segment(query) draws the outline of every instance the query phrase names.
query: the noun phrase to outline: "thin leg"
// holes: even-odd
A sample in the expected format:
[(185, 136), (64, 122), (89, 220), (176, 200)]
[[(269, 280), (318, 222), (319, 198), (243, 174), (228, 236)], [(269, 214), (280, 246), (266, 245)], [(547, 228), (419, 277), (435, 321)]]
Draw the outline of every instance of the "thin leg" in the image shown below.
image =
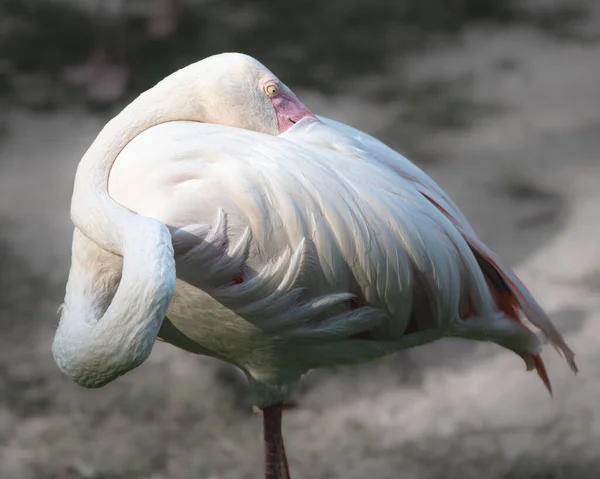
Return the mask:
[(289, 471), (287, 461), (281, 429), (282, 423), (282, 414), (283, 408), (281, 403), (264, 409), (263, 415), (265, 453), (265, 479), (290, 479)]

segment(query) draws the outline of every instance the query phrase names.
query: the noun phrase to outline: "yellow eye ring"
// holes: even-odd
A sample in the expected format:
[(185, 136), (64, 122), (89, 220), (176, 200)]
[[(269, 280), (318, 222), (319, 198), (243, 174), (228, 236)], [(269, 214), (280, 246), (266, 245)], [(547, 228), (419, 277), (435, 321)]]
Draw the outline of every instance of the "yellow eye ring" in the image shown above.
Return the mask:
[(266, 84), (264, 88), (265, 92), (269, 97), (272, 97), (276, 96), (279, 92), (279, 87), (276, 83), (271, 82), (267, 84)]

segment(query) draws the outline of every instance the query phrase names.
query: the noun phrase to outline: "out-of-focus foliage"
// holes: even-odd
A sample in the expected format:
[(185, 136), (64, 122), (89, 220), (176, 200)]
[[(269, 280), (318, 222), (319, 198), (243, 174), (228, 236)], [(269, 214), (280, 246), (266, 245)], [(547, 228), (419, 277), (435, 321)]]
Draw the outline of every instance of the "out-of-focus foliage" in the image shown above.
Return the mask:
[[(512, 0), (357, 0), (323, 2), (318, 0), (294, 2), (280, 2), (269, 0), (258, 0), (256, 4), (263, 19), (238, 37), (239, 46), (251, 39), (252, 47), (275, 63), (293, 72), (296, 81), (320, 86), (327, 85), (330, 78), (372, 72), (381, 69), (391, 57), (421, 46), (424, 41), (424, 34), (438, 33), (449, 34), (459, 32), (462, 27), (475, 21), (502, 22), (516, 17), (517, 13)], [(243, 0), (234, 0), (234, 4), (243, 5)], [(307, 63), (311, 65), (309, 70), (302, 66)]]
[(53, 72), (85, 55), (92, 48), (93, 32), (91, 20), (85, 11), (67, 4), (38, 0), (0, 0), (0, 58), (9, 61), (14, 69), (25, 72), (34, 71), (46, 71)]
[[(389, 58), (423, 45), (424, 33), (450, 34), (475, 21), (503, 22), (519, 16), (512, 0), (341, 0), (333, 1), (307, 0), (292, 2), (261, 0), (250, 2), (244, 0), (202, 1), (184, 2), (184, 12), (175, 38), (168, 41), (150, 40), (145, 33), (144, 20), (138, 9), (129, 8), (120, 20), (128, 23), (127, 55), (134, 67), (134, 89), (143, 89), (175, 68), (216, 52), (227, 51), (241, 51), (253, 55), (294, 79), (295, 85), (302, 84), (326, 90), (333, 78), (379, 71)], [(7, 59), (14, 70), (31, 72), (35, 71), (54, 72), (85, 57), (92, 48), (94, 29), (88, 2), (80, 2), (82, 7), (56, 0), (0, 0), (0, 58)]]

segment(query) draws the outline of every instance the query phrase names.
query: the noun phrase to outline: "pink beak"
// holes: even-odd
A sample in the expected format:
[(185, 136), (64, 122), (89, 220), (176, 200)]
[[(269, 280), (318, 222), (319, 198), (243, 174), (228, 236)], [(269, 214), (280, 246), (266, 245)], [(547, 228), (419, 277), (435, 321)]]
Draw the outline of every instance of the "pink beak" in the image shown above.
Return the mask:
[(296, 96), (291, 93), (280, 93), (272, 99), (272, 103), (275, 109), (277, 116), (280, 135), (286, 131), (303, 118), (309, 117), (316, 118), (316, 116), (305, 106), (300, 102)]

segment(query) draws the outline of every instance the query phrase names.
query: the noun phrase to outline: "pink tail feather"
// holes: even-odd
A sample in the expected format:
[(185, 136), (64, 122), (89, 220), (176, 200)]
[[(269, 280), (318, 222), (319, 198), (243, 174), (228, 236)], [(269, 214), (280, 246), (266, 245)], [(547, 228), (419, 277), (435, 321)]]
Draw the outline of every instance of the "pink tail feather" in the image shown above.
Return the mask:
[[(491, 293), (497, 306), (498, 310), (508, 317), (521, 324), (522, 324), (520, 313), (522, 309), (516, 297), (508, 287), (501, 276), (501, 272), (479, 254), (479, 251), (474, 251), (479, 262), (485, 261), (488, 263), (482, 267)], [(540, 354), (525, 356), (526, 363), (533, 366), (551, 395), (552, 395), (552, 386), (544, 364)], [(492, 267), (495, 274), (490, 274), (485, 270), (489, 271), (489, 267)]]
[[(470, 225), (463, 225), (464, 218), (461, 214), (452, 212), (453, 206), (442, 196), (424, 186), (414, 178), (410, 178), (415, 182), (422, 195), (426, 198), (449, 219), (466, 240), (481, 266), (498, 309), (508, 317), (522, 324), (521, 317), (521, 311), (532, 324), (539, 328), (554, 347), (565, 359), (574, 373), (578, 372), (573, 353), (551, 321), (520, 280), (509, 270), (499, 265), (493, 252), (476, 237)], [(528, 365), (534, 367), (550, 393), (552, 394), (551, 384), (544, 364), (540, 355), (536, 354), (531, 357), (524, 357)]]

